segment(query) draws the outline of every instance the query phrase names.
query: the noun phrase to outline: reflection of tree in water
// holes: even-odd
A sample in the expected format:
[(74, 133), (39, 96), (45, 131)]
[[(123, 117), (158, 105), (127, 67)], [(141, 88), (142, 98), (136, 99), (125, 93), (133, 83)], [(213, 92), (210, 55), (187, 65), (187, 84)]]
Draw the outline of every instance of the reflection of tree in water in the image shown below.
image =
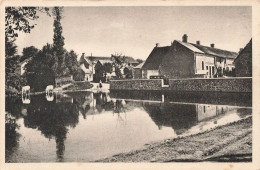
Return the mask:
[(54, 137), (56, 142), (57, 156), (57, 161), (63, 161), (63, 157), (65, 149), (64, 141), (66, 140), (66, 135), (68, 131), (68, 127), (75, 127), (78, 123), (78, 112), (79, 114), (78, 106), (75, 104), (67, 102), (58, 103), (52, 102), (47, 102), (44, 96), (32, 96), (32, 101), (27, 110), (27, 116), (24, 117), (24, 123), (26, 127), (32, 128), (40, 130), (43, 135), (47, 138), (51, 138)]
[(21, 109), (22, 103), (21, 99), (17, 96), (9, 96), (4, 100), (6, 100), (5, 105), (5, 110), (9, 113), (14, 117), (16, 118), (20, 118), (22, 116), (21, 113)]
[(16, 119), (12, 117), (11, 117), (10, 113), (6, 113), (5, 116), (5, 161), (8, 162), (9, 162), (11, 157), (14, 152), (18, 147), (19, 143), (19, 139), (21, 135), (16, 131), (19, 127), (16, 122)]
[(161, 104), (149, 103), (145, 103), (143, 106), (146, 111), (158, 127), (160, 129), (164, 126), (172, 127), (176, 133), (177, 135), (181, 134), (197, 123), (197, 117), (196, 106), (194, 105), (190, 105), (170, 104)]

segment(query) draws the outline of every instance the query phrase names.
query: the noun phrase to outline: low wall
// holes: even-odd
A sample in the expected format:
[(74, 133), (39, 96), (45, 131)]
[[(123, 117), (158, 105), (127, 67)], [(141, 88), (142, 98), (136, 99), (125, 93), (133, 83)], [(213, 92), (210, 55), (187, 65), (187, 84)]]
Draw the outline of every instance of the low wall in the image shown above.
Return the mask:
[(180, 91), (213, 91), (232, 92), (252, 92), (252, 78), (214, 78), (212, 79), (176, 79), (178, 80), (170, 79), (169, 82), (169, 90)]
[(151, 80), (152, 79), (126, 80), (115, 80), (110, 82), (110, 89), (113, 90), (160, 90), (183, 91), (204, 91), (219, 92), (217, 91), (226, 92), (252, 92), (252, 78), (240, 78), (235, 77), (237, 78), (218, 78), (206, 79), (202, 78), (196, 79), (198, 78), (190, 79), (170, 79), (169, 81), (169, 85), (168, 87), (163, 85), (163, 81), (159, 79), (155, 79)]
[(153, 80), (149, 79), (136, 79), (134, 80), (114, 80), (110, 81), (110, 89), (119, 90), (161, 90), (162, 88), (162, 80), (160, 79)]

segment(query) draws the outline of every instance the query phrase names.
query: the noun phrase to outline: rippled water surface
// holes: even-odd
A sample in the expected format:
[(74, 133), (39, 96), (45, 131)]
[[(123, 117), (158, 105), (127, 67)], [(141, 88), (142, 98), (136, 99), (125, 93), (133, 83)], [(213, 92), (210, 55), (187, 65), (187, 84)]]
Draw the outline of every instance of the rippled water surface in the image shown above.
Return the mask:
[(120, 153), (137, 149), (149, 143), (169, 138), (201, 132), (214, 127), (236, 121), (251, 115), (252, 111), (251, 106), (251, 96), (231, 96), (228, 100), (227, 97), (212, 95), (199, 96), (192, 94), (172, 94), (168, 93), (164, 94), (160, 92), (155, 93), (127, 92), (95, 93), (87, 92), (78, 92), (76, 93), (58, 94), (53, 96), (37, 95), (32, 95), (27, 98), (22, 99), (18, 97), (6, 98), (6, 162), (54, 162), (58, 161), (71, 162), (79, 161), (84, 162), (92, 161)]

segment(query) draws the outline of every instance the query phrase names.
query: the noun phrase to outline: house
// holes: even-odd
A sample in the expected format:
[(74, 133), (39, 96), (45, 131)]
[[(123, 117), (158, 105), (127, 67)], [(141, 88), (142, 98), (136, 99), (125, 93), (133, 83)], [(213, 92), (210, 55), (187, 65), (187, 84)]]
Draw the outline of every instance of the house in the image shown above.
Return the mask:
[(27, 63), (28, 65), (28, 62), (32, 59), (30, 58), (23, 60), (20, 64), (19, 62), (19, 66), (16, 70), (16, 72), (20, 74), (21, 75), (23, 75), (25, 72), (25, 67)]
[(133, 58), (134, 57), (126, 56), (119, 56), (111, 55), (112, 60), (115, 61), (113, 60), (118, 60), (119, 63), (125, 64), (125, 66), (130, 66), (134, 67), (138, 65), (140, 63)]
[(200, 41), (197, 41), (196, 44), (190, 43), (188, 41), (188, 35), (184, 34), (181, 41), (175, 39), (171, 44), (171, 46), (159, 47), (159, 44), (157, 43), (145, 62), (142, 68), (142, 78), (150, 78), (150, 76), (155, 76), (162, 75), (168, 78), (188, 78), (203, 77), (208, 78), (217, 77), (221, 76), (227, 72), (226, 70), (234, 70), (234, 66), (233, 62), (237, 55), (237, 53), (216, 48), (212, 43), (210, 47), (200, 45)]
[(142, 70), (141, 69), (144, 64), (144, 63), (145, 62), (141, 63), (135, 67), (134, 66), (134, 71), (133, 78), (136, 79), (141, 79), (142, 77)]
[(241, 51), (237, 57), (234, 62), (235, 62), (235, 71), (236, 77), (252, 77), (252, 38), (247, 45)]
[[(79, 61), (79, 64), (81, 68), (85, 73), (85, 80), (88, 81), (93, 81), (96, 73), (96, 66), (98, 62), (98, 67), (100, 67), (106, 63), (118, 63), (119, 66), (120, 64), (120, 70), (122, 74), (124, 73), (124, 69), (126, 68), (130, 69), (139, 64), (135, 59), (129, 56), (117, 56), (111, 55), (111, 57), (92, 56), (85, 56), (85, 53), (82, 53), (82, 55)], [(109, 78), (117, 75), (115, 73), (115, 69), (113, 66), (112, 71), (113, 72), (106, 74), (107, 78)]]
[(82, 55), (79, 61), (80, 68), (85, 72), (85, 80), (88, 81), (93, 81), (93, 77), (95, 73), (95, 67), (98, 61), (100, 61), (102, 63), (108, 62), (112, 62), (112, 61), (111, 57), (91, 56), (93, 55), (89, 56), (85, 56), (85, 53), (82, 53)]

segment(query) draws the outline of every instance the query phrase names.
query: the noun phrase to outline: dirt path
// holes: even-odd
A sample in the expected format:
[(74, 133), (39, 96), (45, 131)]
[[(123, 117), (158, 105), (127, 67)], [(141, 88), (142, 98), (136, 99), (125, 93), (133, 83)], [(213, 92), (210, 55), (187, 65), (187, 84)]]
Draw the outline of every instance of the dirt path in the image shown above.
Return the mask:
[(181, 138), (169, 139), (165, 141), (148, 145), (141, 149), (127, 153), (123, 153), (98, 161), (99, 162), (159, 162), (188, 161), (252, 161), (252, 116), (243, 120), (219, 127), (210, 131), (194, 135)]

